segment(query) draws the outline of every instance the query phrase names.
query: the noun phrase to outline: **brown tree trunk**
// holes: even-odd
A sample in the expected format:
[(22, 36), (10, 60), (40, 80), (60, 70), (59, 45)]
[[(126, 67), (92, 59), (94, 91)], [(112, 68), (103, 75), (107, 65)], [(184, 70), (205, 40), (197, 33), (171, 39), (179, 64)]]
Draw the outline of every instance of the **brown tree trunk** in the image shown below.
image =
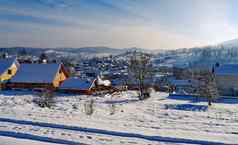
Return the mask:
[(212, 102), (210, 98), (208, 100), (208, 106), (212, 106)]

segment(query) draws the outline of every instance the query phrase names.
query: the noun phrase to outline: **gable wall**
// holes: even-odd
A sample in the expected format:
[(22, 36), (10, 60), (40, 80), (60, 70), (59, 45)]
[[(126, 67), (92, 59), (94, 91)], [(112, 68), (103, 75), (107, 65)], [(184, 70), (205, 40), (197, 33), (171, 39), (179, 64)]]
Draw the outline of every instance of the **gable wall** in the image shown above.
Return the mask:
[(61, 67), (59, 71), (57, 73), (53, 82), (54, 87), (59, 87), (61, 83), (62, 82), (68, 78), (68, 76), (65, 72), (62, 67)]
[[(15, 63), (13, 64), (12, 65), (9, 69), (8, 69), (1, 75), (0, 76), (0, 81), (3, 81), (11, 79), (16, 73), (17, 71), (17, 67)], [(11, 70), (11, 74), (8, 74), (8, 70)]]

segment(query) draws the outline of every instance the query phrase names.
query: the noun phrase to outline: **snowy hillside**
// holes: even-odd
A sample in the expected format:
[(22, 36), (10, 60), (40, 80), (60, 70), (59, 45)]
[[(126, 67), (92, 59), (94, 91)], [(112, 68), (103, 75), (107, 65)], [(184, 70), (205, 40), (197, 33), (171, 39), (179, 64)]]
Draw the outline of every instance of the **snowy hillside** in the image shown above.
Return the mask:
[[(54, 107), (50, 109), (45, 108), (41, 108), (32, 102), (35, 95), (30, 92), (17, 92), (10, 91), (6, 92), (1, 92), (0, 99), (0, 137), (5, 141), (15, 142), (20, 139), (19, 143), (30, 142), (37, 142), (63, 144), (155, 144), (211, 144), (215, 145), (238, 144), (238, 129), (237, 125), (238, 120), (237, 115), (238, 108), (235, 100), (222, 100), (214, 104), (213, 108), (207, 108), (207, 102), (201, 100), (197, 101), (193, 98), (187, 97), (169, 96), (166, 93), (154, 92), (151, 98), (144, 101), (138, 101), (136, 92), (124, 92), (113, 97), (107, 95), (103, 97), (82, 96), (65, 96), (59, 93), (56, 98), (56, 103)], [(85, 115), (85, 103), (92, 98), (94, 101), (94, 113), (91, 115)]]
[(234, 40), (229, 40), (224, 42), (218, 45), (223, 45), (225, 47), (238, 47), (238, 39), (232, 39)]
[(232, 63), (237, 63), (238, 59), (238, 45), (236, 48), (235, 43), (231, 43), (235, 45), (233, 47), (226, 45), (222, 45), (210, 46), (199, 48), (181, 49), (164, 52), (157, 55), (157, 58), (161, 60), (160, 63), (164, 65), (173, 66), (180, 66), (194, 68), (210, 68), (217, 62), (221, 64)]

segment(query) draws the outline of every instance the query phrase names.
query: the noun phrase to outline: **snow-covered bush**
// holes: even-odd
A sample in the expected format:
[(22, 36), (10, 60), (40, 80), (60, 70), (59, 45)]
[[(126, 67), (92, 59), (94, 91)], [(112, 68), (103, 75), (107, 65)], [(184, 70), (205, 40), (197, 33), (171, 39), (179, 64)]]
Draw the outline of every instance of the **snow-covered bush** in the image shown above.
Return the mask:
[(51, 91), (47, 90), (42, 92), (36, 95), (38, 96), (32, 101), (41, 107), (44, 107), (42, 108), (46, 107), (50, 108), (53, 107), (53, 106), (55, 103), (54, 97), (54, 93)]
[(76, 110), (77, 108), (78, 110), (78, 105), (77, 104), (73, 104), (72, 107), (72, 108)]

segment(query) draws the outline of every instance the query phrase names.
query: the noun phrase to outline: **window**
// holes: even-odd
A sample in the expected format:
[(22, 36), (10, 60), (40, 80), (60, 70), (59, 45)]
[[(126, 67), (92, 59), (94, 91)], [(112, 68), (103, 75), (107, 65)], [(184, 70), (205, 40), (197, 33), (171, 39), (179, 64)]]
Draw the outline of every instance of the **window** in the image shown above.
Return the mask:
[(9, 76), (10, 75), (12, 74), (12, 70), (9, 69), (8, 72)]

